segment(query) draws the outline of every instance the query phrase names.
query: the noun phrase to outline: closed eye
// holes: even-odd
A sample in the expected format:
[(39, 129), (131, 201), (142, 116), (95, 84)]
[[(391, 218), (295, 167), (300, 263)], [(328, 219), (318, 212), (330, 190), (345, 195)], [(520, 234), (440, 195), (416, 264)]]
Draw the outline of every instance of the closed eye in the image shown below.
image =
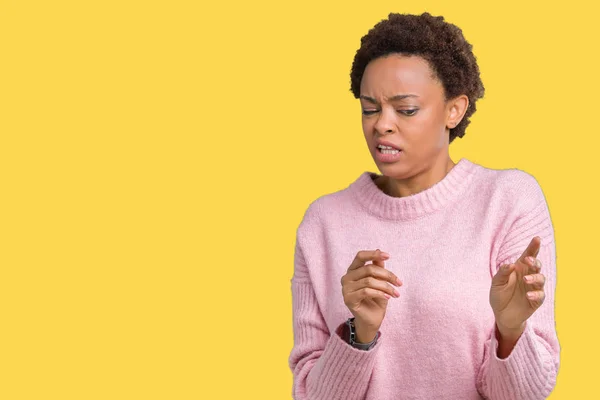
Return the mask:
[(405, 110), (397, 110), (401, 113), (407, 116), (411, 116), (415, 115), (418, 110), (419, 109), (409, 109)]
[[(397, 110), (397, 112), (407, 116), (411, 116), (415, 115), (418, 110), (419, 109), (408, 109), (404, 110)], [(372, 115), (380, 111), (376, 110), (364, 110), (363, 109), (362, 114), (366, 116)]]

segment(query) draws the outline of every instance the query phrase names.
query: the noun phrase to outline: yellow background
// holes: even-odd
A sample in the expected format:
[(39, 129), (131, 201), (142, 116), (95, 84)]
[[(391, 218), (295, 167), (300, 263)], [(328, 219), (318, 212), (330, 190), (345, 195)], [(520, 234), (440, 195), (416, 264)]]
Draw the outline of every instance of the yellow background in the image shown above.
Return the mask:
[(364, 170), (376, 170), (362, 136), (359, 105), (349, 92), (349, 69), (362, 35), (390, 12), (434, 13), (461, 27), (478, 58), (486, 91), (464, 139), (457, 139), (450, 149), (454, 160), (465, 157), (491, 168), (518, 168), (535, 175), (545, 192), (556, 232), (558, 266), (557, 327), (563, 352), (558, 384), (550, 399), (596, 398), (599, 349), (597, 345), (599, 197), (596, 190), (599, 140), (598, 115), (598, 11), (582, 0), (563, 3), (512, 1), (493, 4), (476, 1), (444, 2), (338, 2), (28, 1), (0, 1), (0, 325), (0, 399), (291, 399), (292, 376), (286, 362), (293, 343), (290, 282), (296, 229), (308, 204), (318, 196), (344, 188)]

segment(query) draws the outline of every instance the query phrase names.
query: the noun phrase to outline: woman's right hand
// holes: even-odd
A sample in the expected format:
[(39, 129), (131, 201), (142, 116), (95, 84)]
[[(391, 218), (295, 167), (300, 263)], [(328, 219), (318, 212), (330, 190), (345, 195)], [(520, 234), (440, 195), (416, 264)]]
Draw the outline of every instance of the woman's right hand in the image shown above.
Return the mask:
[[(400, 287), (402, 283), (397, 276), (390, 271), (385, 269), (384, 262), (390, 256), (378, 249), (374, 251), (359, 251), (345, 274), (341, 279), (343, 297), (346, 305), (355, 318), (356, 341), (360, 343), (369, 343), (374, 339), (382, 323), (390, 297), (399, 297), (399, 292), (392, 285)], [(365, 264), (370, 260), (372, 264)]]

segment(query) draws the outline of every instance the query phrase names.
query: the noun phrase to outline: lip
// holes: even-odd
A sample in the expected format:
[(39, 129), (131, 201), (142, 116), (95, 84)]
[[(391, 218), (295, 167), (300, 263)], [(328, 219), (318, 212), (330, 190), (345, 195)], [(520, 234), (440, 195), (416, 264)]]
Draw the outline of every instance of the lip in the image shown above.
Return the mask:
[(395, 144), (384, 140), (379, 139), (377, 140), (376, 141), (376, 147), (379, 145), (389, 146), (393, 148), (398, 150), (402, 150), (399, 146)]
[(400, 150), (397, 154), (385, 154), (381, 153), (377, 148), (375, 151), (375, 158), (378, 162), (383, 163), (394, 163), (404, 158), (404, 151)]

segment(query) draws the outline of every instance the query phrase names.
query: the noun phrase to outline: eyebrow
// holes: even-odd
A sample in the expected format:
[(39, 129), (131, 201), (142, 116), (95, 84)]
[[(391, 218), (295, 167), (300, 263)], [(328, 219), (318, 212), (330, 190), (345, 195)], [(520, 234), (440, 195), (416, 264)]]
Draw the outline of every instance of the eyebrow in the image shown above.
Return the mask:
[[(403, 94), (401, 95), (396, 95), (389, 98), (389, 101), (393, 101), (402, 100), (406, 98), (415, 97), (419, 97), (418, 95), (412, 94)], [(378, 101), (371, 97), (365, 95), (361, 95), (360, 98), (374, 104), (379, 104)]]

